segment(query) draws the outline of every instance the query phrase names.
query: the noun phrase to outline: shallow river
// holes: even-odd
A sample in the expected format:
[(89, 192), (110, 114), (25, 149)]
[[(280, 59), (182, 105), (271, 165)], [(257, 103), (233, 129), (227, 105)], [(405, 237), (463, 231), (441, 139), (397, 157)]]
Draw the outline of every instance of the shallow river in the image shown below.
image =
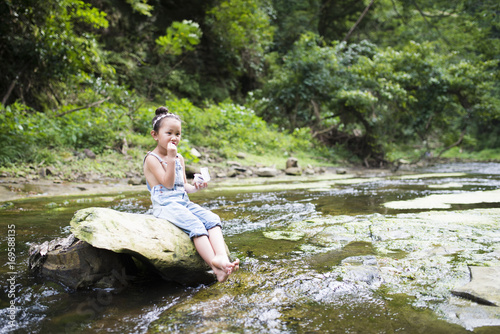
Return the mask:
[[(461, 322), (458, 309), (480, 309), (475, 304), (450, 295), (449, 286), (463, 285), (470, 280), (466, 266), (455, 252), (453, 261), (438, 264), (449, 269), (431, 282), (426, 275), (418, 284), (392, 281), (378, 272), (372, 279), (348, 279), (353, 261), (374, 261), (378, 268), (401, 268), (391, 262), (407, 257), (410, 251), (402, 246), (392, 246), (390, 254), (382, 254), (380, 246), (369, 238), (353, 237), (351, 231), (355, 227), (361, 229), (366, 221), (396, 220), (408, 215), (429, 211), (424, 208), (391, 208), (383, 203), (405, 201), (432, 195), (463, 194), (500, 190), (500, 163), (473, 163), (435, 166), (420, 170), (416, 176), (376, 175), (360, 178), (352, 176), (293, 178), (274, 184), (272, 179), (259, 180), (257, 185), (244, 180), (237, 186), (213, 185), (201, 193), (190, 196), (192, 200), (213, 210), (223, 218), (226, 241), (233, 257), (241, 258), (241, 270), (224, 283), (218, 283), (208, 286), (183, 287), (159, 280), (144, 279), (119, 290), (100, 290), (72, 291), (58, 284), (32, 276), (28, 270), (28, 250), (31, 244), (69, 235), (69, 223), (76, 210), (91, 207), (105, 207), (127, 212), (148, 213), (150, 201), (147, 191), (106, 196), (37, 198), (0, 204), (0, 273), (2, 288), (0, 292), (0, 333), (322, 333), (500, 333), (499, 313), (487, 319)], [(476, 209), (500, 208), (500, 200), (475, 203), (458, 202), (436, 210), (453, 213)], [(473, 256), (476, 262), (498, 265), (498, 259), (480, 258), (498, 239), (494, 236), (489, 240), (482, 240), (477, 252), (467, 257), (467, 264)], [(420, 272), (416, 270), (404, 275), (405, 280), (418, 282)], [(15, 234), (14, 258), (8, 256), (9, 236), (13, 239), (13, 229)], [(483, 234), (498, 235), (499, 226), (494, 226)], [(318, 235), (310, 232), (319, 227), (329, 233)], [(16, 313), (11, 312), (10, 305), (15, 305)], [(8, 325), (11, 314), (15, 320)], [(345, 239), (339, 239), (341, 230)]]

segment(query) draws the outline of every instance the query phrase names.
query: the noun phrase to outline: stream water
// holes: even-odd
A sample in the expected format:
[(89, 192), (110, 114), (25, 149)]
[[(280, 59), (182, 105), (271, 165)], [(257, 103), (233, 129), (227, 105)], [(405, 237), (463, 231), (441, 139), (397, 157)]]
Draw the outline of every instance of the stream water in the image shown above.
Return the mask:
[[(220, 215), (224, 223), (224, 232), (231, 254), (241, 259), (241, 270), (226, 282), (205, 286), (185, 287), (158, 280), (142, 280), (118, 290), (96, 290), (74, 291), (53, 282), (34, 277), (28, 270), (28, 251), (31, 244), (66, 236), (69, 232), (69, 223), (76, 210), (91, 207), (105, 207), (126, 212), (147, 213), (151, 205), (147, 191), (104, 196), (36, 198), (0, 203), (0, 273), (2, 288), (0, 292), (0, 333), (307, 333), (467, 333), (500, 333), (500, 323), (494, 320), (468, 327), (443, 315), (442, 304), (449, 308), (449, 291), (443, 292), (444, 297), (437, 297), (431, 293), (425, 298), (407, 291), (389, 291), (384, 282), (375, 280), (365, 284), (343, 278), (338, 274), (344, 260), (359, 257), (363, 259), (377, 258), (380, 252), (370, 240), (345, 241), (341, 247), (329, 247), (313, 238), (305, 239), (298, 228), (282, 237), (291, 224), (314, 222), (330, 217), (345, 220), (362, 221), (428, 211), (423, 209), (395, 210), (383, 206), (385, 202), (409, 200), (435, 194), (456, 194), (500, 189), (500, 163), (470, 163), (434, 166), (417, 172), (424, 176), (408, 177), (395, 177), (391, 175), (330, 180), (326, 177), (294, 178), (274, 184), (271, 178), (256, 184), (229, 187), (215, 186), (190, 198)], [(500, 208), (500, 201), (487, 203), (455, 204), (441, 211)], [(440, 277), (465, 284), (469, 278), (459, 269), (455, 277)], [(406, 256), (402, 250), (389, 255), (393, 258)]]

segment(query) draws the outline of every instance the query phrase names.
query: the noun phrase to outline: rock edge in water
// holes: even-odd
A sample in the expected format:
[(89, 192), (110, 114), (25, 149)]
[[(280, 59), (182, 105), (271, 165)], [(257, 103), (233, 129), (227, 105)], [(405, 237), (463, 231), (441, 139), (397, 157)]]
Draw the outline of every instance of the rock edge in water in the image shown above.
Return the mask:
[(35, 244), (30, 247), (29, 254), (29, 269), (36, 275), (53, 280), (63, 285), (72, 289), (97, 288), (122, 288), (128, 285), (138, 272), (137, 268), (131, 257), (125, 254), (119, 254), (108, 250), (96, 248), (85, 242), (77, 239), (72, 233), (67, 237), (63, 238), (59, 238), (39, 244)]
[(500, 306), (500, 266), (484, 267), (469, 266), (471, 281), (463, 286), (452, 290), (452, 294), (468, 299), (481, 304), (492, 306)]

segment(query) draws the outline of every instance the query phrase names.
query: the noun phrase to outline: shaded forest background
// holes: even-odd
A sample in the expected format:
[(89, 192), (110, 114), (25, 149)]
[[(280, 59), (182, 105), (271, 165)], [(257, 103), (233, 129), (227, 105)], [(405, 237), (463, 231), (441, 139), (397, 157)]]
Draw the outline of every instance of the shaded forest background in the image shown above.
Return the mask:
[(226, 158), (234, 157), (238, 151), (284, 156), (307, 152), (333, 163), (340, 159), (370, 166), (385, 166), (401, 159), (414, 161), (450, 155), (470, 154), (474, 158), (498, 160), (500, 156), (500, 3), (496, 0), (473, 1), (415, 0), (116, 0), (0, 0), (0, 166), (7, 167), (20, 163), (37, 164), (56, 163), (74, 151), (89, 149), (100, 155), (110, 151), (125, 153), (139, 159), (151, 145), (150, 122), (157, 106), (165, 105), (184, 119), (182, 151), (189, 161), (197, 160), (190, 153), (191, 147), (203, 148)]

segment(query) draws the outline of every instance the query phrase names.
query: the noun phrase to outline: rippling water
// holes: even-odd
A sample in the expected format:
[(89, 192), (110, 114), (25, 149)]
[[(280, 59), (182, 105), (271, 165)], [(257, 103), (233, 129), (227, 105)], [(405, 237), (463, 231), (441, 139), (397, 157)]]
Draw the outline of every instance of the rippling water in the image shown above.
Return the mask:
[[(416, 308), (410, 295), (385, 296), (381, 282), (373, 281), (366, 288), (348, 281), (341, 283), (337, 272), (330, 270), (344, 259), (354, 256), (368, 256), (376, 254), (371, 245), (365, 242), (351, 243), (342, 249), (332, 250), (311, 258), (306, 246), (286, 239), (274, 240), (265, 237), (263, 233), (275, 231), (294, 223), (330, 216), (356, 217), (374, 215), (394, 215), (396, 211), (382, 207), (383, 202), (405, 200), (432, 194), (447, 194), (500, 188), (500, 163), (442, 165), (422, 170), (418, 173), (463, 173), (451, 176), (404, 178), (393, 176), (366, 178), (352, 184), (330, 183), (323, 181), (300, 181), (311, 186), (282, 189), (278, 186), (272, 190), (240, 192), (220, 190), (193, 195), (192, 199), (219, 214), (223, 218), (226, 240), (232, 254), (242, 259), (242, 269), (226, 283), (208, 286), (184, 287), (159, 280), (146, 280), (132, 284), (121, 290), (97, 290), (73, 291), (53, 282), (33, 277), (27, 269), (29, 245), (69, 235), (68, 224), (76, 210), (92, 206), (106, 207), (125, 212), (147, 213), (151, 206), (148, 192), (103, 196), (30, 199), (4, 204), (0, 210), (1, 242), (0, 257), (2, 290), (0, 294), (0, 313), (3, 319), (9, 319), (11, 302), (17, 306), (14, 328), (2, 319), (0, 333), (145, 333), (149, 332), (210, 333), (216, 332), (253, 333), (300, 333), (323, 332), (339, 333), (354, 332), (377, 333), (397, 332), (414, 333), (466, 333), (467, 329), (439, 318), (430, 306)], [(13, 226), (16, 231), (14, 268), (9, 266), (8, 243), (8, 229)], [(461, 207), (500, 207), (499, 202)], [(499, 330), (498, 326), (479, 329), (484, 333)], [(15, 287), (6, 280), (15, 272)]]

